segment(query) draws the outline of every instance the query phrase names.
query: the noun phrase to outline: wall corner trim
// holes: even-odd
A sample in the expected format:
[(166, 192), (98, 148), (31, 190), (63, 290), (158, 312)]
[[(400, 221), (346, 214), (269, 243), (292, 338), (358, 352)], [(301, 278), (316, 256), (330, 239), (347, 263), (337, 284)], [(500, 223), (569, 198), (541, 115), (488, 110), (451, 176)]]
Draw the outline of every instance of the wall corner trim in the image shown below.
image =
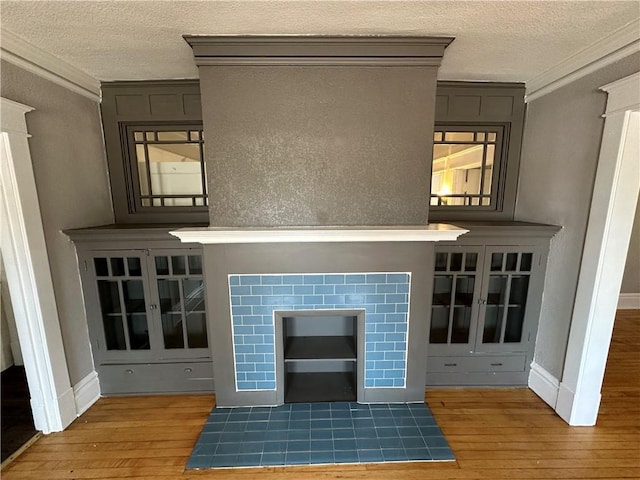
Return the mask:
[(612, 63), (640, 51), (640, 36), (636, 19), (606, 37), (590, 45), (573, 55), (565, 59), (549, 69), (526, 81), (526, 92), (525, 101), (528, 103)]
[(528, 381), (528, 385), (531, 390), (550, 406), (555, 409), (558, 399), (560, 384), (559, 380), (552, 375), (545, 369), (535, 362), (532, 362)]
[(640, 293), (620, 293), (618, 301), (617, 309), (640, 309)]
[(92, 371), (75, 385), (73, 387), (77, 416), (81, 415), (91, 407), (100, 397), (100, 387), (98, 375), (96, 371)]
[(19, 67), (92, 100), (99, 103), (101, 97), (99, 80), (95, 78), (76, 67), (62, 60), (32, 44), (22, 39), (13, 33), (3, 29), (2, 34), (2, 42), (0, 46), (0, 58)]

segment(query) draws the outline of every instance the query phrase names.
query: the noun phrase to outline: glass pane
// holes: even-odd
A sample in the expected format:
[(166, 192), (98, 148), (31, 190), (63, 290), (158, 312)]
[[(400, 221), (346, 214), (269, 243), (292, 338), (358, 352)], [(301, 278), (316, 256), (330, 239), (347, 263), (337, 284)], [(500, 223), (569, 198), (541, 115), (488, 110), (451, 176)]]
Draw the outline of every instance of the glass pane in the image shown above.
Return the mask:
[(183, 289), (185, 300), (185, 313), (196, 312), (205, 312), (204, 297), (204, 284), (202, 280), (196, 279), (183, 279)]
[(443, 135), (443, 133), (441, 132), (434, 132), (434, 141), (438, 142), (441, 141), (442, 141)]
[(437, 254), (436, 252), (435, 265), (435, 271), (446, 271), (447, 267), (447, 261), (448, 253), (439, 252)]
[(471, 307), (473, 302), (473, 295), (475, 283), (475, 276), (458, 276), (456, 280), (456, 284), (455, 303), (456, 306), (464, 306)]
[(140, 142), (144, 140), (144, 136), (143, 132), (134, 132), (134, 139), (136, 142)]
[(150, 349), (149, 338), (146, 313), (133, 313), (127, 315), (127, 319), (129, 334), (130, 346), (132, 350), (145, 350)]
[(118, 281), (113, 281), (99, 280), (97, 283), (103, 322), (107, 350), (126, 350), (126, 344), (121, 312), (120, 297), (118, 289)]
[(136, 145), (135, 151), (137, 163), (137, 166), (141, 195), (150, 195), (149, 188), (146, 154), (144, 145)]
[(156, 273), (159, 275), (169, 275), (168, 257), (164, 256), (155, 256)]
[(186, 274), (185, 256), (173, 256), (171, 257), (172, 265), (172, 271), (173, 275), (182, 275)]
[(200, 140), (199, 139), (199, 131), (191, 131), (190, 134), (190, 139), (194, 141)]
[(494, 253), (492, 254), (491, 263), (491, 271), (502, 271), (502, 267), (503, 255), (502, 253)]
[(505, 270), (508, 271), (515, 271), (517, 266), (518, 253), (508, 253), (506, 257), (506, 263)]
[(483, 176), (484, 180), (482, 191), (483, 194), (488, 195), (491, 193), (493, 171), (493, 167), (495, 160), (495, 147), (492, 145), (488, 145), (486, 150), (485, 167)]
[(432, 310), (430, 334), (429, 342), (433, 344), (446, 344), (447, 342), (449, 318), (449, 307), (439, 307)]
[(488, 133), (488, 140), (491, 142), (495, 142), (496, 140), (496, 133)]
[(520, 306), (508, 308), (506, 328), (505, 331), (504, 342), (509, 343), (516, 343), (522, 341), (522, 334), (525, 308)]
[(483, 335), (483, 343), (499, 343), (500, 339), (502, 324), (502, 320), (504, 312), (504, 306), (488, 305), (485, 312), (485, 319)]
[(123, 295), (125, 306), (127, 313), (146, 313), (146, 308), (144, 293), (143, 282), (140, 280), (128, 280), (122, 282)]
[(203, 273), (202, 270), (202, 257), (199, 255), (195, 255), (193, 256), (188, 256), (188, 260), (189, 270), (190, 274), (194, 275), (198, 275)]
[(158, 141), (186, 141), (188, 140), (186, 131), (157, 131), (157, 137)]
[(496, 343), (500, 342), (500, 338), (505, 306), (504, 307), (505, 300), (506, 288), (508, 280), (508, 276), (504, 275), (491, 275), (489, 281), (489, 286), (487, 296), (487, 306), (485, 310), (485, 321), (483, 335), (483, 343)]
[(202, 194), (202, 176), (200, 160), (200, 149), (199, 144), (155, 144), (148, 146), (148, 159), (151, 177), (151, 185), (154, 195)]
[(128, 258), (127, 259), (127, 264), (128, 266), (129, 276), (141, 276), (142, 272), (141, 271), (141, 266), (140, 259), (136, 257), (130, 257)]
[(108, 263), (106, 258), (94, 258), (94, 264), (97, 276), (107, 276), (109, 275), (108, 270)]
[(477, 266), (477, 259), (478, 255), (475, 253), (466, 253), (465, 256), (465, 271), (475, 271)]
[(142, 198), (141, 203), (143, 207), (147, 207), (151, 206), (151, 200), (147, 198), (148, 199), (143, 199)]
[(164, 343), (164, 348), (169, 349), (184, 348), (184, 343), (182, 323), (182, 315), (173, 313), (161, 314)]
[(526, 303), (528, 290), (529, 280), (529, 275), (523, 275), (521, 276), (513, 276), (511, 280), (511, 288), (510, 293), (509, 304), (523, 305)]
[(532, 259), (532, 253), (522, 253), (521, 257), (520, 270), (521, 271), (526, 272), (531, 271)]
[(477, 132), (476, 135), (476, 140), (479, 141), (484, 141), (485, 137), (485, 133), (483, 132)]
[(452, 283), (453, 276), (436, 276), (434, 279), (433, 305), (451, 305)]
[(445, 141), (458, 142), (474, 142), (474, 132), (445, 132)]
[(155, 141), (155, 133), (153, 132), (146, 132), (146, 137), (147, 141)]
[(112, 276), (123, 276), (125, 275), (124, 266), (124, 259), (119, 257), (113, 257), (115, 258), (111, 258), (111, 266)]
[(491, 275), (490, 278), (488, 291), (487, 298), (487, 304), (492, 305), (501, 305), (505, 303), (506, 286), (508, 280), (508, 276), (504, 275)]
[(188, 348), (207, 348), (208, 346), (206, 326), (206, 316), (204, 312), (187, 313), (187, 328)]
[(184, 348), (184, 343), (182, 321), (182, 305), (178, 280), (164, 280), (158, 280), (158, 289), (164, 341), (165, 348)]
[(462, 258), (463, 254), (461, 253), (451, 253), (450, 271), (454, 271), (456, 272), (461, 271), (462, 267)]
[(470, 326), (471, 320), (471, 308), (465, 307), (454, 307), (451, 337), (451, 343), (467, 343), (469, 339)]

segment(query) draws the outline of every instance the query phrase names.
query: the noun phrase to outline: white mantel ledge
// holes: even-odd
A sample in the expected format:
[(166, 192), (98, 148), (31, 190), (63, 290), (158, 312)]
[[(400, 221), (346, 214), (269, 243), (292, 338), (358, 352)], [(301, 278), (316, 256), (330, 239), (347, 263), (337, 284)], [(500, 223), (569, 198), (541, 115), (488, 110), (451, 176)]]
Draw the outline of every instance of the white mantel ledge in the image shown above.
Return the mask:
[(425, 225), (379, 226), (320, 226), (298, 227), (209, 227), (183, 228), (169, 232), (185, 243), (218, 244), (284, 243), (339, 242), (422, 242), (455, 241), (459, 236), (468, 232), (468, 230), (449, 224), (434, 223)]

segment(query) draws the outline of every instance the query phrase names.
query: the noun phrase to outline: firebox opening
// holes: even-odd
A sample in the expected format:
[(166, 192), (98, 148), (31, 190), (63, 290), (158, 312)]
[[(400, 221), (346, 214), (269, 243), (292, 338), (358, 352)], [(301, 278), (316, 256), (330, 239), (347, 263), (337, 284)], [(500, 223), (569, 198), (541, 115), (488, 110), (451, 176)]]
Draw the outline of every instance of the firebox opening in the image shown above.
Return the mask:
[(282, 338), (284, 354), (284, 403), (339, 401), (357, 401), (358, 326), (357, 316), (347, 315), (320, 316), (316, 315), (301, 315), (282, 317)]

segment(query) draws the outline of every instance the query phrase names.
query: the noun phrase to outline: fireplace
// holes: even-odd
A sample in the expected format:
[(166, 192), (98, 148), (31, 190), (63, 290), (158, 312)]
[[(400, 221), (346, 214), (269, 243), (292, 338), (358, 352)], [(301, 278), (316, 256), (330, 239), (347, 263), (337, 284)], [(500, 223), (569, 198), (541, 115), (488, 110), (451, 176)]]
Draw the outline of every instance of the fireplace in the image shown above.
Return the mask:
[[(219, 228), (183, 229), (173, 232), (184, 241), (204, 243), (205, 274), (217, 403), (222, 406), (277, 405), (286, 402), (290, 387), (309, 380), (311, 373), (334, 373), (341, 385), (350, 385), (356, 401), (364, 403), (422, 401), (424, 394), (427, 335), (430, 307), (429, 295), (432, 279), (435, 241), (455, 239), (466, 230), (450, 226), (429, 225), (424, 227), (347, 228), (269, 229), (223, 229)], [(343, 348), (340, 354), (327, 347), (322, 358), (308, 354), (319, 340), (307, 337), (341, 337), (329, 339), (345, 347), (350, 336), (353, 349)], [(304, 391), (289, 398), (311, 400)], [(304, 359), (294, 349), (301, 339)], [(330, 375), (318, 375), (322, 380), (331, 382)], [(304, 346), (310, 339), (311, 347)]]
[[(466, 231), (448, 225), (428, 225), (429, 199), (437, 69), (452, 37), (347, 36), (328, 37), (246, 36), (186, 36), (199, 69), (204, 129), (210, 227), (173, 232), (185, 242), (203, 242), (205, 280), (217, 404), (221, 406), (277, 405), (295, 398), (311, 399), (313, 378), (337, 387), (330, 396), (349, 395), (361, 403), (423, 401), (430, 308), (429, 293), (433, 274), (434, 241), (453, 240)], [(351, 343), (355, 351), (324, 351), (325, 358), (311, 357), (314, 345)], [(321, 322), (332, 329), (308, 336)], [(299, 343), (310, 358), (299, 358), (294, 347)]]

